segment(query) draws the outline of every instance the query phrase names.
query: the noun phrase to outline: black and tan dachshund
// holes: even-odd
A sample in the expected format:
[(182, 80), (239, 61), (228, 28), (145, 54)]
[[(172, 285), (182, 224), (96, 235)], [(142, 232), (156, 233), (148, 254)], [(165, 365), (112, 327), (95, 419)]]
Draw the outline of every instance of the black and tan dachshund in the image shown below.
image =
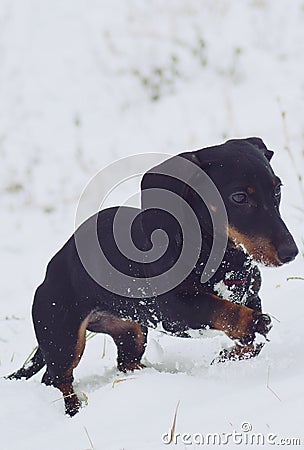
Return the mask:
[[(220, 354), (217, 360), (248, 358), (257, 355), (263, 346), (256, 338), (257, 333), (265, 337), (272, 326), (270, 317), (262, 312), (261, 301), (258, 295), (261, 281), (257, 262), (269, 266), (279, 266), (293, 260), (299, 251), (279, 212), (281, 182), (269, 164), (273, 154), (259, 138), (233, 139), (220, 145), (178, 155), (167, 160), (144, 175), (141, 183), (142, 210), (129, 207), (104, 209), (85, 221), (48, 264), (45, 279), (36, 291), (32, 311), (38, 347), (31, 361), (8, 378), (14, 379), (29, 378), (46, 366), (42, 382), (56, 387), (63, 393), (66, 413), (72, 417), (80, 409), (80, 402), (73, 390), (73, 372), (84, 351), (87, 330), (109, 334), (117, 345), (119, 371), (127, 371), (142, 367), (141, 359), (145, 350), (148, 328), (160, 328), (175, 336), (190, 337), (192, 330), (213, 329), (222, 331), (234, 341), (234, 346)], [(204, 201), (190, 182), (183, 181), (189, 174), (176, 163), (178, 158), (189, 162), (210, 178), (218, 190), (227, 214), (226, 244), (224, 255), (208, 281), (202, 282), (201, 277), (212, 249), (214, 230), (212, 211), (216, 214), (217, 205)], [(87, 257), (94, 253), (94, 241), (89, 234), (95, 229), (97, 241), (106, 259), (122, 276), (121, 280), (114, 277), (112, 269), (93, 260), (88, 264), (101, 274), (103, 283), (99, 283), (86, 270), (76, 244), (78, 235), (87, 245)], [(198, 257), (189, 269), (186, 256), (184, 277), (177, 273), (176, 282), (164, 289), (167, 278), (160, 276), (176, 266), (184, 244), (195, 242), (198, 231), (202, 234), (201, 245), (193, 244), (193, 251)], [(119, 225), (127, 236), (130, 228), (129, 223), (136, 211), (130, 233), (134, 246), (145, 256), (133, 260), (125, 256), (117, 244), (113, 227), (118, 209), (120, 213)], [(181, 204), (185, 227), (172, 214), (161, 207), (163, 191), (183, 200)], [(126, 284), (124, 276), (142, 280), (145, 287), (137, 290)], [(199, 229), (187, 226), (188, 205), (195, 214)], [(159, 257), (155, 262), (145, 259), (154, 246)], [(167, 239), (153, 239), (153, 232), (162, 229)], [(196, 175), (196, 186), (204, 185), (205, 178)], [(154, 279), (161, 280), (161, 285), (153, 284)], [(155, 192), (153, 200), (146, 193)]]

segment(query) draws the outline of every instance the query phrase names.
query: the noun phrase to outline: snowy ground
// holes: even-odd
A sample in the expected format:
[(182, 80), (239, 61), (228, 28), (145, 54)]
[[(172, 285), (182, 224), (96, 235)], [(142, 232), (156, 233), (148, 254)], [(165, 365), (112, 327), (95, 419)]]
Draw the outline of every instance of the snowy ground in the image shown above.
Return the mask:
[[(303, 253), (303, 197), (297, 175), (303, 173), (304, 153), (304, 70), (302, 61), (304, 49), (304, 4), (302, 0), (242, 0), (185, 0), (165, 1), (71, 0), (44, 2), (37, 0), (0, 0), (0, 121), (1, 283), (0, 340), (1, 376), (10, 373), (21, 365), (35, 344), (30, 315), (33, 292), (42, 279), (47, 262), (73, 231), (75, 208), (80, 194), (87, 181), (98, 169), (120, 157), (149, 151), (173, 153), (219, 143), (227, 138), (260, 135), (275, 152), (273, 166), (284, 182), (283, 216)], [(277, 318), (270, 334), (271, 341), (256, 360), (212, 366), (210, 362), (219, 349), (224, 338), (220, 336), (198, 340), (180, 340), (152, 332), (145, 358), (147, 369), (122, 377), (115, 368), (115, 347), (107, 336), (105, 358), (101, 358), (105, 339), (100, 335), (90, 340), (76, 374), (76, 388), (89, 396), (89, 405), (73, 419), (65, 418), (59, 392), (40, 384), (40, 374), (27, 382), (1, 381), (1, 449), (85, 450), (92, 447), (96, 450), (158, 450), (164, 448), (160, 435), (168, 432), (179, 399), (176, 433), (227, 433), (241, 430), (242, 423), (249, 422), (254, 433), (272, 433), (282, 438), (303, 438), (303, 325), (303, 280), (286, 280), (290, 276), (303, 276), (303, 257), (299, 256), (290, 266), (263, 271), (263, 308)], [(190, 448), (180, 440), (175, 448)], [(113, 386), (114, 381), (122, 378), (126, 380)]]

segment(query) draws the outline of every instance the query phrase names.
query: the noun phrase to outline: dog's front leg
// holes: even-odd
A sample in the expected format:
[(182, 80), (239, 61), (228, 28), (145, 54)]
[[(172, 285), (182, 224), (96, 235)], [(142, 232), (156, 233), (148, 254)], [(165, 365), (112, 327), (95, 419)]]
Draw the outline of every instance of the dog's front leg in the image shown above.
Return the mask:
[[(258, 356), (265, 344), (265, 342), (258, 342), (254, 341), (246, 345), (235, 344), (229, 348), (222, 349), (219, 354), (212, 362), (212, 364), (220, 362), (225, 362), (228, 360), (242, 360), (252, 358)], [(258, 296), (254, 296), (246, 305), (247, 307), (255, 311), (262, 312), (261, 300)]]
[[(227, 315), (225, 318), (225, 312), (220, 312), (220, 319), (215, 318), (215, 324), (218, 330), (221, 325), (223, 330), (231, 338), (236, 341), (235, 345), (231, 348), (222, 350), (218, 356), (214, 359), (212, 363), (219, 362), (224, 362), (228, 360), (235, 360), (248, 359), (257, 356), (264, 346), (264, 342), (257, 342), (256, 337), (256, 332), (266, 337), (271, 327), (271, 320), (269, 316), (261, 312), (261, 303), (259, 297), (256, 303), (245, 306), (234, 305), (240, 308), (239, 315), (239, 323), (234, 326), (235, 320), (232, 320), (232, 324), (227, 324), (227, 317), (229, 317), (229, 312), (234, 310), (227, 304), (224, 308), (227, 306)], [(247, 332), (249, 332), (238, 339), (233, 336), (245, 327), (240, 322), (247, 322)], [(232, 319), (236, 313), (232, 312)], [(235, 326), (235, 330), (231, 329)], [(251, 307), (255, 305), (257, 307)]]
[(226, 333), (228, 337), (243, 345), (251, 344), (254, 341), (256, 333), (258, 333), (266, 337), (271, 327), (271, 318), (267, 315), (242, 305), (235, 304), (212, 294), (208, 300), (208, 323), (211, 328), (220, 330)]

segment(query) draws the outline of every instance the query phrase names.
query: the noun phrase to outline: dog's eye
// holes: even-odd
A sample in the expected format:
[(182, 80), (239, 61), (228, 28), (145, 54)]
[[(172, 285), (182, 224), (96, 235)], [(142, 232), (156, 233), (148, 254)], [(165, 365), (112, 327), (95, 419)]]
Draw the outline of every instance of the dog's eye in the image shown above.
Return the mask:
[(279, 184), (275, 187), (274, 191), (274, 195), (277, 199), (280, 198), (281, 194), (281, 188), (282, 184)]
[(248, 202), (248, 197), (246, 193), (244, 192), (236, 192), (238, 193), (231, 194), (230, 199), (234, 202), (238, 204), (243, 204)]

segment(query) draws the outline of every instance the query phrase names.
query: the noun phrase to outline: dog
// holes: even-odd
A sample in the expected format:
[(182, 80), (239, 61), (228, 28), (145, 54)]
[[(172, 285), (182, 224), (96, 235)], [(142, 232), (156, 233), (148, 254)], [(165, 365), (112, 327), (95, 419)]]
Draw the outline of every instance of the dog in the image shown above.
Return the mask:
[[(257, 337), (266, 338), (272, 325), (269, 315), (263, 313), (259, 293), (261, 278), (257, 263), (269, 266), (280, 266), (293, 260), (299, 251), (279, 212), (281, 181), (273, 172), (270, 163), (273, 154), (259, 137), (230, 140), (220, 145), (180, 154), (169, 159), (145, 173), (141, 183), (141, 209), (125, 207), (101, 210), (81, 225), (63, 247), (49, 262), (43, 283), (37, 288), (34, 298), (32, 313), (38, 347), (32, 359), (23, 367), (7, 378), (14, 379), (28, 379), (46, 366), (42, 382), (60, 389), (64, 397), (66, 415), (74, 416), (82, 405), (73, 389), (73, 373), (84, 351), (86, 330), (109, 334), (116, 344), (118, 369), (124, 372), (142, 368), (141, 360), (146, 347), (148, 328), (160, 328), (173, 336), (192, 337), (192, 330), (213, 329), (223, 331), (234, 343), (232, 348), (221, 352), (216, 361), (248, 358), (258, 355), (264, 344)], [(220, 236), (224, 243), (223, 255), (205, 282), (201, 282), (214, 241), (215, 222), (219, 222)], [(121, 252), (114, 231), (115, 227), (132, 239), (134, 258), (127, 257)], [(208, 187), (208, 182), (217, 194), (204, 201), (198, 191), (200, 187)], [(166, 205), (172, 209), (176, 200), (180, 200), (172, 215), (163, 205), (166, 192), (169, 196)], [(100, 246), (104, 259), (104, 265), (94, 255), (96, 245)], [(179, 256), (186, 244), (191, 248), (180, 263)], [(127, 284), (125, 279), (140, 280), (139, 285)], [(150, 261), (149, 256), (152, 249), (157, 256)], [(90, 265), (95, 275), (90, 274), (85, 265)], [(102, 274), (102, 282), (97, 281), (98, 274)], [(96, 241), (90, 237), (95, 230)], [(161, 230), (160, 235), (153, 234), (156, 230)], [(198, 233), (203, 239), (197, 242)], [(114, 276), (117, 271), (122, 278)], [(137, 249), (142, 256), (138, 258)], [(194, 253), (196, 261), (191, 260)]]

